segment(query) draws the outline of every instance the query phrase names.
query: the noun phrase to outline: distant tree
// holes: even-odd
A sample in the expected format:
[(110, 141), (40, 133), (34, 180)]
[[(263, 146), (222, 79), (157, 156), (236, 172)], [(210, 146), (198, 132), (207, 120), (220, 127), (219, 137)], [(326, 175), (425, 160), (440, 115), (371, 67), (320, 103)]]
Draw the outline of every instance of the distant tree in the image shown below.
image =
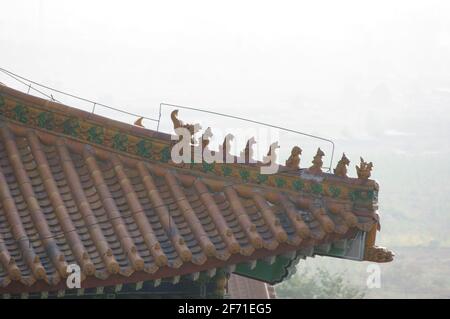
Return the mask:
[(276, 286), (276, 293), (279, 298), (319, 299), (355, 299), (364, 298), (365, 292), (345, 281), (342, 273), (331, 274), (328, 270), (320, 268), (315, 271), (304, 269), (296, 274), (288, 280)]

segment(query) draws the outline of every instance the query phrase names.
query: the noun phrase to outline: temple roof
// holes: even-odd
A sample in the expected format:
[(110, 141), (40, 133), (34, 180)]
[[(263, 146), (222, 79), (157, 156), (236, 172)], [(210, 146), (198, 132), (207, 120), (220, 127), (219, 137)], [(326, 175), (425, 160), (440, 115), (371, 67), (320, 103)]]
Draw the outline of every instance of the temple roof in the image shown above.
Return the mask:
[[(262, 180), (251, 165), (239, 164), (210, 166), (206, 165), (174, 165), (170, 160), (170, 135), (119, 122), (0, 86), (0, 293), (64, 289), (67, 265), (75, 263), (81, 267), (83, 288), (171, 278), (237, 265), (248, 265), (257, 260), (264, 260), (355, 238), (358, 233), (374, 234), (378, 225), (376, 198), (378, 186), (374, 181), (323, 174), (318, 175), (283, 173)], [(387, 261), (393, 259), (389, 252), (375, 251), (373, 234), (366, 249), (366, 260)]]

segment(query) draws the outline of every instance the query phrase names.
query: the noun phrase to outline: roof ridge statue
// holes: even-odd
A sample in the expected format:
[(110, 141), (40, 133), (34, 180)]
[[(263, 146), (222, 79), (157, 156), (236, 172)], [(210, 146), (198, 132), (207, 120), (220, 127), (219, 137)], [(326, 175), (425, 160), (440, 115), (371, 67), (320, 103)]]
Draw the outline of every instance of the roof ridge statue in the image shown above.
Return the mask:
[(373, 167), (373, 163), (371, 162), (365, 162), (363, 158), (361, 156), (360, 159), (360, 166), (356, 165), (356, 169), (358, 178), (360, 179), (367, 180), (370, 178), (372, 169)]
[(269, 150), (266, 156), (263, 157), (263, 159), (262, 163), (268, 165), (266, 166), (262, 166), (261, 169), (261, 174), (273, 174), (277, 172), (279, 168), (279, 166), (277, 163), (277, 156), (278, 158), (276, 151), (280, 147), (278, 141), (277, 141), (275, 142), (274, 142), (270, 145)]
[(290, 157), (286, 160), (285, 165), (288, 168), (293, 170), (297, 170), (300, 169), (300, 155), (302, 154), (302, 150), (300, 147), (296, 146), (294, 146), (291, 151), (291, 153)]
[(309, 169), (308, 171), (311, 173), (315, 174), (319, 174), (322, 173), (322, 169), (323, 163), (322, 158), (325, 154), (319, 147), (315, 156), (312, 162), (313, 164)]
[(337, 176), (343, 177), (347, 177), (347, 166), (349, 165), (350, 161), (346, 156), (344, 152), (342, 156), (342, 157), (339, 161), (335, 169), (334, 170), (334, 174)]
[(219, 152), (221, 152), (223, 158), (222, 159), (224, 163), (230, 163), (230, 162), (234, 163), (235, 159), (235, 157), (230, 153), (231, 147), (231, 141), (235, 140), (234, 139), (234, 135), (230, 133), (225, 136), (225, 137), (222, 144), (219, 148)]
[(195, 134), (200, 131), (202, 127), (201, 126), (200, 124), (193, 124), (185, 123), (177, 118), (179, 110), (175, 110), (171, 112), (171, 118), (175, 130), (179, 128), (184, 128), (188, 130), (191, 136), (191, 143), (195, 145), (196, 141), (194, 137)]
[(243, 163), (253, 163), (257, 162), (253, 159), (254, 150), (253, 152), (253, 145), (257, 144), (256, 143), (256, 141), (254, 137), (252, 137), (247, 141), (245, 149), (240, 153), (240, 161)]
[(269, 162), (273, 161), (271, 162), (276, 162), (277, 158), (277, 155), (275, 151), (276, 149), (280, 148), (278, 141), (276, 141), (270, 145), (267, 155), (264, 157), (263, 162), (271, 163)]
[(202, 147), (202, 151), (206, 149), (208, 146), (210, 142), (210, 140), (213, 135), (211, 127), (208, 127), (204, 132), (202, 135), (201, 140)]
[(134, 123), (134, 125), (141, 127), (145, 127), (144, 126), (142, 123), (142, 122), (144, 119), (144, 117), (139, 117)]

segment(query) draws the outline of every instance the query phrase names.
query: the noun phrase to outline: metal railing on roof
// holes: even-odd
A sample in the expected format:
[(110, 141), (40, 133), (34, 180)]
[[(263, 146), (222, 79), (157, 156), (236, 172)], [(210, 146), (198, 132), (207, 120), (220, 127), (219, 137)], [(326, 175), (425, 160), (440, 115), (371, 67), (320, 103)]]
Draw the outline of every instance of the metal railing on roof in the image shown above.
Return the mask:
[(331, 172), (334, 157), (335, 143), (330, 139), (329, 139), (315, 135), (270, 124), (241, 117), (193, 107), (167, 103), (160, 103), (158, 119), (148, 117), (109, 106), (108, 105), (91, 100), (47, 86), (31, 80), (19, 75), (0, 67), (0, 72), (5, 74), (24, 85), (28, 87), (28, 94), (31, 90), (35, 91), (53, 101), (60, 103), (57, 99), (54, 98), (52, 94), (49, 95), (34, 87), (33, 85), (85, 102), (92, 104), (92, 108), (91, 112), (95, 115), (96, 107), (98, 106), (124, 114), (152, 121), (157, 123), (157, 132), (159, 130), (162, 112), (162, 107), (168, 107), (177, 108), (201, 112), (229, 118), (277, 129), (323, 141), (331, 144), (331, 154), (329, 166), (324, 168)]
[(159, 119), (156, 119), (144, 116), (139, 115), (135, 113), (130, 112), (106, 105), (102, 103), (94, 101), (69, 93), (56, 89), (50, 87), (33, 81), (2, 68), (0, 68), (0, 71), (28, 87), (28, 91), (33, 90), (39, 93), (53, 101), (60, 102), (54, 98), (52, 94), (48, 95), (37, 89), (32, 86), (33, 85), (70, 97), (78, 100), (92, 104), (92, 110), (91, 112), (95, 114), (96, 107), (98, 106), (124, 114), (136, 117), (141, 117), (144, 119), (149, 120), (154, 122), (158, 122), (159, 127)]
[(160, 103), (159, 112), (159, 118), (157, 130), (159, 130), (159, 126), (162, 113), (162, 108), (165, 107), (177, 108), (195, 111), (206, 113), (238, 120), (277, 129), (288, 132), (304, 136), (323, 141), (331, 144), (331, 153), (330, 162), (328, 167), (322, 167), (330, 172), (333, 165), (333, 161), (335, 148), (335, 143), (330, 139), (299, 131), (286, 128), (279, 126), (266, 123), (245, 118), (236, 116), (203, 109), (193, 107), (174, 104), (166, 103)]

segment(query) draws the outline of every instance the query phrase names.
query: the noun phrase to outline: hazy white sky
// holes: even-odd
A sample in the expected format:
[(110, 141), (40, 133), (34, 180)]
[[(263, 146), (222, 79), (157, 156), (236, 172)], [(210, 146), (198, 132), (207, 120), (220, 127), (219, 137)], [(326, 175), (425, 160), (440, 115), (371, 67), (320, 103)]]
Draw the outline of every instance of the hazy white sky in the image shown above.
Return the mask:
[[(441, 95), (450, 90), (450, 2), (446, 1), (207, 1), (9, 1), (1, 0), (0, 31), (0, 66), (35, 80), (88, 98), (155, 118), (161, 101), (206, 108), (336, 138), (341, 141), (338, 150), (348, 150), (345, 140), (372, 139), (380, 135), (398, 137), (414, 136), (429, 114), (441, 114), (441, 121), (434, 124), (432, 134), (450, 134), (445, 125), (450, 118), (448, 108), (436, 107), (423, 110), (420, 102), (438, 90)], [(133, 119), (109, 113), (103, 113), (129, 122)], [(211, 118), (211, 126), (219, 128), (221, 121)], [(392, 151), (403, 152), (404, 148), (394, 145)], [(198, 115), (185, 114), (186, 119), (194, 119)], [(349, 154), (356, 160), (360, 154)], [(11, 84), (2, 76), (0, 81)]]

